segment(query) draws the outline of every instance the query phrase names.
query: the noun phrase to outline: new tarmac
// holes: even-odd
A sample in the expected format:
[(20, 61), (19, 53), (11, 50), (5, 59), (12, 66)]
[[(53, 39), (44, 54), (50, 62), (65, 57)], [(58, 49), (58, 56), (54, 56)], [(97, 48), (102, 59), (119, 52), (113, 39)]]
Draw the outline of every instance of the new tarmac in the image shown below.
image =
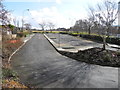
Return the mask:
[(105, 67), (96, 65), (88, 64), (78, 61), (72, 59), (61, 55), (55, 49), (48, 41), (44, 36), (43, 34), (35, 34), (17, 53), (13, 55), (11, 59), (13, 68), (18, 74), (20, 78), (22, 83), (26, 84), (30, 84), (32, 86), (40, 88), (118, 88), (118, 68), (109, 67)]

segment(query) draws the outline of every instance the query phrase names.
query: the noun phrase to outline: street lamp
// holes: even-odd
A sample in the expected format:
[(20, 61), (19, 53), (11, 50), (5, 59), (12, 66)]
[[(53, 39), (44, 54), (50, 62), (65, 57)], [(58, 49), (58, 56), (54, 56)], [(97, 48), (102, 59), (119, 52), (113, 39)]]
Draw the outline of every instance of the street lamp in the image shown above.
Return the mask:
[(23, 31), (24, 19), (24, 15), (25, 11), (29, 11), (29, 9), (27, 9), (23, 11), (22, 20), (22, 31)]

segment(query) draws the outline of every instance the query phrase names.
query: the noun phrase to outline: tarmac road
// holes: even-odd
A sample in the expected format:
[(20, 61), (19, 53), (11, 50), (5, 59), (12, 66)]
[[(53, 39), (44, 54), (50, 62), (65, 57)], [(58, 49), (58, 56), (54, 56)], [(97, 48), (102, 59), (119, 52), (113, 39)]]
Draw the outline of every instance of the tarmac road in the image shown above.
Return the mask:
[(67, 57), (63, 56), (56, 51), (53, 47), (46, 39), (42, 34), (37, 34), (23, 46), (12, 58), (12, 65), (13, 69), (17, 72), (20, 77), (22, 83), (29, 84), (35, 87), (44, 88), (118, 88), (118, 68), (106, 67), (95, 65), (88, 64), (78, 61), (71, 59)]

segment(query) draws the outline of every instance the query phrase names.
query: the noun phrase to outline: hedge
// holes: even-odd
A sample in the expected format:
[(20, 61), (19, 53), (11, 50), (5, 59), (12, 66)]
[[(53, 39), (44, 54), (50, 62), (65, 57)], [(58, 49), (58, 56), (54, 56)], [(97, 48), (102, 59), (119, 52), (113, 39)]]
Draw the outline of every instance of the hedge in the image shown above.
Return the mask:
[(25, 37), (30, 34), (32, 33), (30, 32), (21, 32), (17, 33), (17, 36), (20, 37)]
[[(75, 34), (69, 33), (69, 35), (76, 36), (77, 36), (88, 39), (98, 42), (103, 42), (103, 38), (101, 36), (95, 35), (81, 34)], [(106, 40), (107, 43), (116, 44), (116, 45), (120, 45), (120, 38), (111, 37), (107, 37)]]

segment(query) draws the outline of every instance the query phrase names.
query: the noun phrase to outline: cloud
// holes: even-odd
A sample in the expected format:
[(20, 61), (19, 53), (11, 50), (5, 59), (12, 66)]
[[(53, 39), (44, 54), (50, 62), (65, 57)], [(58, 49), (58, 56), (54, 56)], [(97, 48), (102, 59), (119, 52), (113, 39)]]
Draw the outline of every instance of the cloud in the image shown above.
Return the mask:
[(61, 0), (5, 0), (5, 2), (56, 2), (57, 4), (61, 4)]
[(65, 17), (65, 15), (61, 14), (56, 7), (52, 7), (50, 8), (44, 8), (37, 11), (38, 10), (34, 10), (30, 11), (31, 15), (37, 23), (47, 22), (51, 22), (55, 24), (57, 28), (60, 27), (67, 27), (65, 28), (69, 27), (69, 23), (70, 23), (68, 18)]
[(56, 0), (57, 5), (58, 4), (61, 4), (63, 2), (60, 0)]
[[(55, 24), (56, 27), (55, 28), (63, 27), (68, 28), (74, 25), (76, 20), (82, 19), (85, 18), (86, 14), (84, 12), (80, 13), (82, 12), (71, 11), (73, 10), (63, 12), (60, 12), (58, 8), (54, 6), (53, 6), (49, 8), (45, 7), (47, 8), (43, 8), (38, 10), (32, 10), (28, 11), (30, 12), (30, 15), (28, 15), (24, 16), (24, 19), (25, 23), (31, 23), (33, 26), (34, 27), (38, 28), (39, 26), (40, 28), (39, 23), (46, 22), (53, 22), (51, 23)], [(20, 27), (21, 25), (21, 21), (23, 17), (21, 16), (16, 16), (17, 18), (20, 22)]]

